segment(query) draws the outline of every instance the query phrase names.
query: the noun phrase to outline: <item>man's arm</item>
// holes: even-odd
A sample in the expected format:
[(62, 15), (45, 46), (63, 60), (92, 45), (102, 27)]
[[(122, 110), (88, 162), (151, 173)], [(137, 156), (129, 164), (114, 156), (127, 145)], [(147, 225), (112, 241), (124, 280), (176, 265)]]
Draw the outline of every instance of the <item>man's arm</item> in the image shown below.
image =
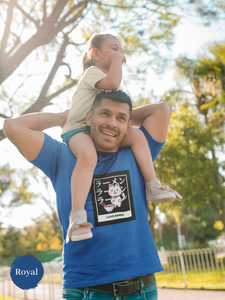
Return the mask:
[(143, 125), (152, 137), (155, 140), (162, 143), (166, 141), (170, 117), (170, 109), (169, 105), (165, 102), (162, 102), (154, 104), (149, 104), (139, 107), (133, 109), (132, 115), (131, 119), (134, 126), (139, 126)]
[(16, 146), (19, 151), (27, 160), (31, 161), (37, 158), (42, 147), (44, 142), (44, 133), (41, 132), (44, 130), (56, 126), (60, 126), (62, 127), (65, 123), (67, 117), (68, 111), (61, 113), (37, 113), (29, 114), (13, 119), (6, 119), (4, 123), (3, 130), (6, 137)]

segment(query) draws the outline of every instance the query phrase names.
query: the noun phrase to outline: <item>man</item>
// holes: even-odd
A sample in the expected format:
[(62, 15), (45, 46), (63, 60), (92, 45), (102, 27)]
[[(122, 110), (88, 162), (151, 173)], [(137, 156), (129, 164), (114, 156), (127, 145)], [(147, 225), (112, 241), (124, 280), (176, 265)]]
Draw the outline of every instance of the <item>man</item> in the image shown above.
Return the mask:
[[(89, 294), (92, 300), (103, 299), (136, 299), (157, 300), (157, 291), (154, 273), (162, 270), (156, 249), (148, 223), (148, 212), (145, 191), (144, 181), (130, 148), (119, 149), (120, 144), (130, 129), (132, 124), (131, 118), (132, 104), (130, 98), (124, 93), (120, 91), (104, 92), (97, 95), (92, 110), (87, 113), (86, 122), (90, 129), (90, 134), (95, 144), (98, 155), (98, 162), (95, 170), (91, 189), (86, 202), (87, 219), (94, 225), (93, 232), (93, 238), (77, 242), (65, 243), (71, 207), (70, 192), (70, 179), (76, 160), (70, 151), (67, 145), (56, 141), (41, 131), (54, 126), (63, 126), (66, 120), (67, 112), (55, 114), (41, 113), (22, 116), (15, 119), (7, 119), (4, 124), (4, 132), (8, 138), (30, 162), (39, 168), (50, 178), (57, 195), (57, 208), (63, 232), (64, 243), (63, 258), (63, 294), (62, 299), (86, 299)], [(139, 126), (145, 135), (150, 148), (153, 160), (156, 158), (166, 139), (170, 115), (170, 110), (167, 103), (162, 102), (157, 104), (147, 105), (134, 109), (132, 115), (133, 125)]]

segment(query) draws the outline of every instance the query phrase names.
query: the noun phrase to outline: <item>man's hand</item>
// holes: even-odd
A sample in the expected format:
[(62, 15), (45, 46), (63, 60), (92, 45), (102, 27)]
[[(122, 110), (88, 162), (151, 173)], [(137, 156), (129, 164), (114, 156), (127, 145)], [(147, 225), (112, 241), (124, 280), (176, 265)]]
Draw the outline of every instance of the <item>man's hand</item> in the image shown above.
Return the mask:
[(67, 110), (61, 113), (61, 122), (60, 127), (63, 127), (65, 124), (66, 123), (69, 111), (70, 110)]
[(24, 115), (14, 119), (7, 119), (5, 120), (3, 129), (6, 136), (17, 148), (20, 152), (27, 160), (31, 161), (37, 157), (42, 147), (44, 140), (44, 134), (42, 131), (48, 128), (59, 126), (64, 126), (68, 114), (68, 110), (61, 113), (36, 113)]

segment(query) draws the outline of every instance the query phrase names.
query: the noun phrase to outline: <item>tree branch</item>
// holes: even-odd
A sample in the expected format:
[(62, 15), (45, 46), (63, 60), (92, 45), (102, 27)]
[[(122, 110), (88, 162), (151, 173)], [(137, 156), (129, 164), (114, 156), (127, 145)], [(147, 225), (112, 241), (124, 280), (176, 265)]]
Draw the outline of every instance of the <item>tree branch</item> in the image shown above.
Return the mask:
[(48, 26), (53, 27), (53, 26), (57, 21), (59, 17), (67, 3), (68, 0), (59, 0), (56, 5), (52, 13), (49, 18), (46, 19), (46, 24), (47, 22)]
[(16, 48), (19, 44), (21, 40), (20, 41), (20, 37), (16, 36), (13, 32), (10, 33), (16, 37), (16, 39), (13, 46), (12, 47), (6, 54), (5, 52), (6, 58), (7, 60), (7, 58)]
[(83, 9), (85, 8), (90, 1), (91, 0), (85, 0), (81, 2), (74, 6), (65, 14), (61, 20), (61, 22), (64, 22), (76, 9), (84, 5)]
[(17, 0), (10, 0), (8, 6), (7, 17), (6, 21), (5, 28), (1, 44), (0, 55), (0, 60), (2, 61), (4, 60), (5, 52), (10, 31), (10, 28), (12, 20), (13, 13), (13, 9), (15, 5)]
[[(82, 15), (82, 10), (81, 13), (76, 16), (69, 21), (71, 22), (65, 22), (61, 23), (60, 22), (61, 26), (56, 26), (52, 22), (53, 16), (48, 19), (38, 30), (35, 34), (18, 49), (15, 54), (4, 61), (1, 61), (0, 68), (0, 84), (14, 72), (14, 71), (31, 52), (39, 46), (47, 44), (56, 36), (58, 32), (62, 31), (64, 25), (66, 26), (78, 18)], [(60, 7), (62, 10), (65, 5), (66, 0), (61, 0), (57, 2), (57, 10), (55, 7), (54, 11), (56, 11), (58, 15), (60, 14), (58, 10), (59, 10), (59, 3), (64, 3), (64, 5), (61, 4)], [(89, 2), (93, 0), (85, 0)]]
[(62, 44), (56, 60), (54, 65), (53, 66), (45, 83), (39, 96), (41, 98), (45, 97), (50, 86), (58, 69), (61, 65), (62, 61), (64, 57), (65, 50), (69, 42), (69, 39), (67, 35), (64, 36), (63, 44)]
[(56, 28), (57, 32), (58, 31), (64, 30), (62, 29), (64, 28), (71, 24), (72, 23), (74, 23), (78, 18), (82, 17), (83, 13), (83, 9), (81, 9), (76, 15), (66, 22), (60, 22), (58, 26)]
[(40, 21), (37, 21), (30, 16), (31, 15), (27, 13), (23, 10), (22, 6), (21, 8), (17, 2), (16, 5), (15, 5), (18, 10), (20, 10), (21, 13), (28, 19), (35, 24), (36, 28), (39, 29), (40, 25)]
[(71, 83), (63, 87), (56, 92), (47, 97), (46, 100), (49, 102), (53, 99), (61, 94), (65, 91), (71, 88), (77, 84), (78, 80), (73, 80)]
[[(39, 112), (45, 107), (51, 104), (50, 101), (68, 89), (76, 85), (77, 84), (77, 80), (73, 80), (73, 81), (47, 97), (46, 96), (50, 86), (54, 78), (56, 73), (60, 66), (65, 65), (69, 66), (61, 60), (63, 60), (66, 47), (69, 45), (69, 39), (67, 35), (64, 35), (64, 40), (59, 52), (56, 60), (43, 87), (37, 99), (34, 104), (25, 111), (22, 113), (25, 114), (36, 112)], [(4, 139), (5, 137), (3, 130), (0, 130), (0, 141)]]
[[(50, 101), (61, 94), (65, 91), (71, 88), (77, 84), (77, 80), (73, 80), (71, 83), (65, 86), (56, 92), (47, 97), (40, 98), (40, 95), (38, 98), (36, 102), (29, 108), (25, 111), (24, 111), (22, 115), (35, 112), (39, 112), (45, 107), (50, 105), (51, 104)], [(3, 130), (2, 128), (0, 131), (0, 141), (1, 141), (6, 138), (5, 137)], [(10, 118), (8, 117), (6, 116), (6, 118)]]
[[(62, 62), (61, 65), (62, 67), (63, 65), (68, 67), (69, 71), (69, 75), (64, 75), (68, 78), (71, 78), (71, 73), (72, 73), (70, 65), (68, 63)], [(68, 44), (69, 44), (69, 43), (68, 42)]]
[(0, 118), (1, 118), (5, 119), (10, 118), (10, 117), (0, 113)]
[(87, 7), (88, 3), (92, 2), (94, 0), (86, 0), (79, 3), (79, 4), (75, 6), (66, 14), (67, 16), (67, 17), (75, 10), (74, 8), (78, 9), (76, 8), (82, 7), (82, 8), (77, 14), (67, 21), (65, 23), (66, 18), (65, 17), (65, 15), (62, 19), (58, 24), (55, 29), (57, 32), (64, 30), (62, 29), (73, 23), (79, 18), (83, 15), (83, 10)]
[(46, 9), (46, 4), (47, 0), (44, 0), (43, 7), (44, 14), (43, 17), (43, 24), (45, 22), (47, 18)]

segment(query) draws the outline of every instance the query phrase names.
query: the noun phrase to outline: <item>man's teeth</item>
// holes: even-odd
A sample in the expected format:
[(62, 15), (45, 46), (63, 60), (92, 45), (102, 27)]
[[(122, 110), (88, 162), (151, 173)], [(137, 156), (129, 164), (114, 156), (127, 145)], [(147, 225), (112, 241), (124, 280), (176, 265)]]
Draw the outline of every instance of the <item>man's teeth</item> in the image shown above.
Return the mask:
[(111, 136), (115, 136), (115, 134), (103, 131), (102, 130), (103, 133)]

